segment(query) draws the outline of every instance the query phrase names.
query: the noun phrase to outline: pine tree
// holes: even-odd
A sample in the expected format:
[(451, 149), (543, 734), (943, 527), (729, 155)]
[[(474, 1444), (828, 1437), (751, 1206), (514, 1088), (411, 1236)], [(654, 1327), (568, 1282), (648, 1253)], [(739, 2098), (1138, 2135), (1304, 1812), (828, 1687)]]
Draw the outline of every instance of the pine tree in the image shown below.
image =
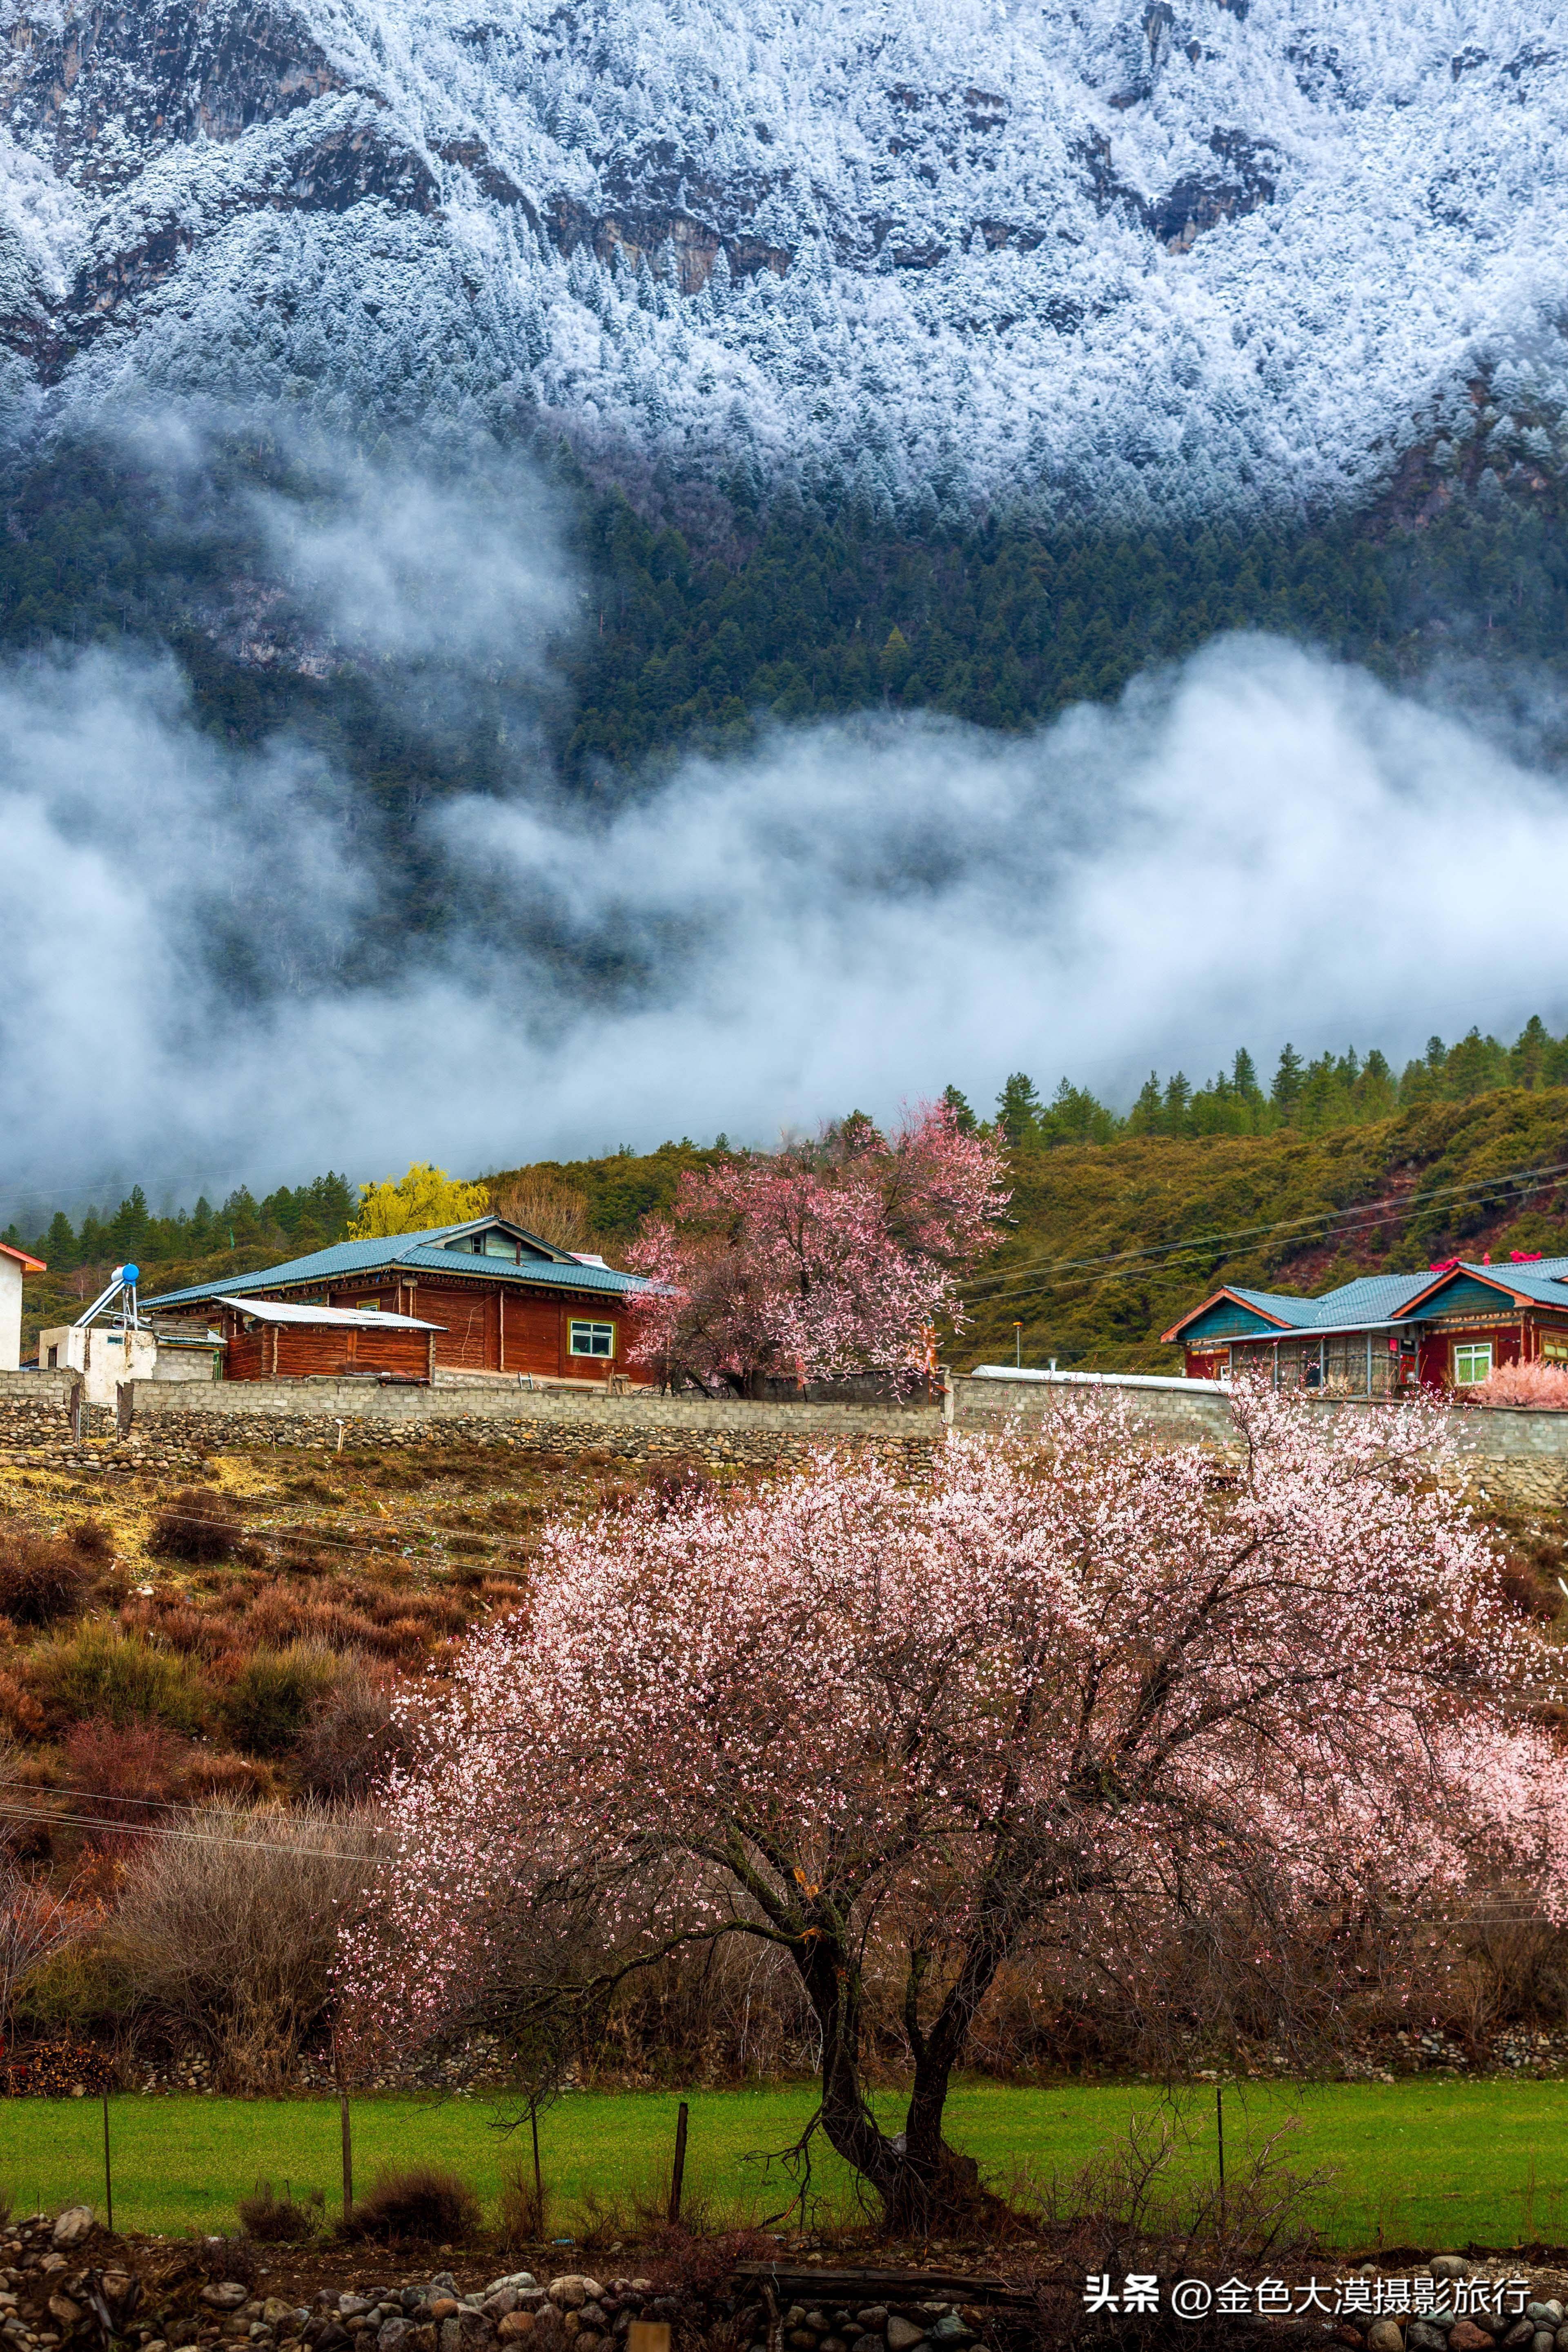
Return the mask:
[(943, 1091), (940, 1100), (952, 1115), (958, 1132), (968, 1135), (978, 1133), (979, 1124), (976, 1116), (964, 1095), (954, 1086), (950, 1085)]
[(1303, 1062), (1289, 1041), (1281, 1052), (1271, 1091), (1273, 1106), (1283, 1122), (1289, 1124), (1293, 1122), (1301, 1096), (1304, 1080)]
[(110, 1226), (107, 1238), (116, 1256), (122, 1261), (135, 1258), (146, 1243), (150, 1220), (145, 1196), (141, 1186), (136, 1184), (127, 1198), (122, 1201)]
[(1513, 1082), (1534, 1091), (1547, 1082), (1546, 1070), (1552, 1041), (1539, 1014), (1531, 1017), (1510, 1051), (1509, 1061)]
[(1031, 1079), (1020, 1071), (1010, 1076), (997, 1099), (998, 1123), (1006, 1140), (1015, 1149), (1035, 1147), (1039, 1141), (1039, 1123), (1043, 1108)]
[(1156, 1072), (1152, 1070), (1138, 1096), (1127, 1120), (1128, 1132), (1137, 1135), (1154, 1135), (1163, 1132), (1163, 1106), (1162, 1093)]

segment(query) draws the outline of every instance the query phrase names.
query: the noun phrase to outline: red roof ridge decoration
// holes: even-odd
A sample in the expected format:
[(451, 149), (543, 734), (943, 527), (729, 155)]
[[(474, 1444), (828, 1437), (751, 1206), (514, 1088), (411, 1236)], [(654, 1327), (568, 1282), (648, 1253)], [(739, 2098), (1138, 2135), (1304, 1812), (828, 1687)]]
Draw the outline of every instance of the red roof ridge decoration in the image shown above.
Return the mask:
[(29, 1254), (9, 1244), (0, 1242), (0, 1254), (18, 1263), (25, 1274), (36, 1274), (47, 1271), (47, 1263), (34, 1257)]

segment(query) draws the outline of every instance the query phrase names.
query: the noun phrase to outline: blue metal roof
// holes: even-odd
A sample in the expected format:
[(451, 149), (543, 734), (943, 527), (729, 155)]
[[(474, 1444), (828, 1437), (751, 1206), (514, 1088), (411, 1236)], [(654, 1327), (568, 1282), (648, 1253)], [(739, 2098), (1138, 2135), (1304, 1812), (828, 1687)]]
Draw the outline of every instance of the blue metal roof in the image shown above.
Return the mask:
[(1302, 1325), (1310, 1321), (1315, 1312), (1315, 1302), (1302, 1297), (1241, 1288), (1234, 1286), (1226, 1286), (1226, 1295), (1244, 1302), (1264, 1316), (1294, 1326)]
[(1542, 1305), (1568, 1307), (1568, 1257), (1534, 1260), (1525, 1264), (1462, 1262), (1440, 1275), (1429, 1272), (1420, 1278), (1419, 1289), (1436, 1291), (1444, 1281), (1463, 1276), (1495, 1284), (1508, 1292)]
[(605, 1267), (584, 1265), (566, 1256), (526, 1258), (520, 1262), (444, 1247), (443, 1239), (479, 1229), (488, 1220), (472, 1221), (404, 1235), (347, 1241), (248, 1276), (226, 1277), (145, 1300), (144, 1306), (160, 1308), (213, 1301), (220, 1297), (372, 1275), (395, 1268), (466, 1276), (483, 1276), (556, 1288), (625, 1295), (649, 1286), (643, 1277)]
[[(1433, 1311), (1439, 1310), (1441, 1285), (1450, 1276), (1468, 1276), (1498, 1285), (1501, 1291), (1568, 1310), (1568, 1256), (1517, 1264), (1459, 1263), (1441, 1275), (1429, 1268), (1416, 1274), (1363, 1276), (1316, 1297), (1291, 1297), (1226, 1286), (1222, 1293), (1282, 1322), (1294, 1331), (1337, 1331), (1384, 1325), (1399, 1318), (1411, 1303), (1431, 1292)], [(1175, 1338), (1213, 1302), (1211, 1297), (1181, 1319), (1168, 1337)]]

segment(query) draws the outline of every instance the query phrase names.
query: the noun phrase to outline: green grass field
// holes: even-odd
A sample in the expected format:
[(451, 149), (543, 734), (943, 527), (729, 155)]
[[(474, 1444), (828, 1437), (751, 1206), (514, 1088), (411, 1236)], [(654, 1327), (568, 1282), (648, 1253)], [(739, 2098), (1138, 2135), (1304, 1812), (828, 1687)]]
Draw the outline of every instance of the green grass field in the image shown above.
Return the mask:
[[(1247, 2143), (1298, 2117), (1292, 2165), (1304, 2172), (1328, 2167), (1337, 2176), (1314, 2210), (1326, 2237), (1341, 2246), (1568, 2240), (1568, 2083), (1476, 2083), (1430, 2078), (1389, 2085), (1255, 2085), (1226, 2090), (1227, 2163), (1234, 2178)], [(236, 2201), (260, 2177), (324, 2190), (332, 2211), (342, 2181), (338, 2112), (333, 2102), (120, 2097), (110, 2101), (117, 2225), (150, 2232), (233, 2228)], [(1067, 2180), (1126, 2130), (1131, 2114), (1158, 2108), (1160, 2093), (1124, 2086), (1034, 2090), (976, 2083), (961, 2085), (952, 2099), (948, 2137), (1001, 2186), (1023, 2170)], [(542, 2120), (542, 2154), (559, 2231), (571, 2232), (575, 2203), (587, 2192), (623, 2199), (660, 2194), (674, 2137), (676, 2094), (572, 2094)], [(788, 2201), (778, 2170), (761, 2160), (798, 2136), (813, 2106), (805, 2086), (762, 2091), (691, 2093), (688, 2190), (724, 2219), (763, 2219)], [(353, 2108), (356, 2181), (363, 2189), (380, 2165), (427, 2158), (457, 2168), (490, 2204), (526, 2142), (500, 2129), (500, 2110), (478, 2099), (374, 2098)], [(81, 2200), (102, 2210), (102, 2112), (98, 2101), (17, 2101), (0, 2104), (0, 2181), (26, 2210)], [(1213, 2161), (1214, 2094), (1196, 2090), (1177, 2095), (1193, 2131), (1194, 2163)], [(823, 2148), (813, 2177), (826, 2213), (849, 2211), (848, 2176)]]

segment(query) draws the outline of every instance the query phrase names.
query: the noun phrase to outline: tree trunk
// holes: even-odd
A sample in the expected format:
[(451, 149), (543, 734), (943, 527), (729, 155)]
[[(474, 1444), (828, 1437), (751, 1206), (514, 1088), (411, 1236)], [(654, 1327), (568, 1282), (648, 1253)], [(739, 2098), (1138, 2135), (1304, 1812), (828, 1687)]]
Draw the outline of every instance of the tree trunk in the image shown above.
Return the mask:
[(1000, 1939), (982, 1922), (975, 1927), (959, 1973), (929, 2034), (914, 2030), (915, 2068), (904, 2133), (895, 2141), (882, 2132), (869, 2108), (859, 2076), (863, 1990), (852, 1957), (841, 1938), (820, 1930), (795, 1957), (822, 2035), (822, 2127), (835, 2151), (876, 2191), (889, 2228), (899, 2234), (925, 2234), (943, 2218), (974, 2205), (981, 2194), (977, 2164), (946, 2146), (942, 2126), (951, 2079), (973, 2020), (1004, 1956)]

